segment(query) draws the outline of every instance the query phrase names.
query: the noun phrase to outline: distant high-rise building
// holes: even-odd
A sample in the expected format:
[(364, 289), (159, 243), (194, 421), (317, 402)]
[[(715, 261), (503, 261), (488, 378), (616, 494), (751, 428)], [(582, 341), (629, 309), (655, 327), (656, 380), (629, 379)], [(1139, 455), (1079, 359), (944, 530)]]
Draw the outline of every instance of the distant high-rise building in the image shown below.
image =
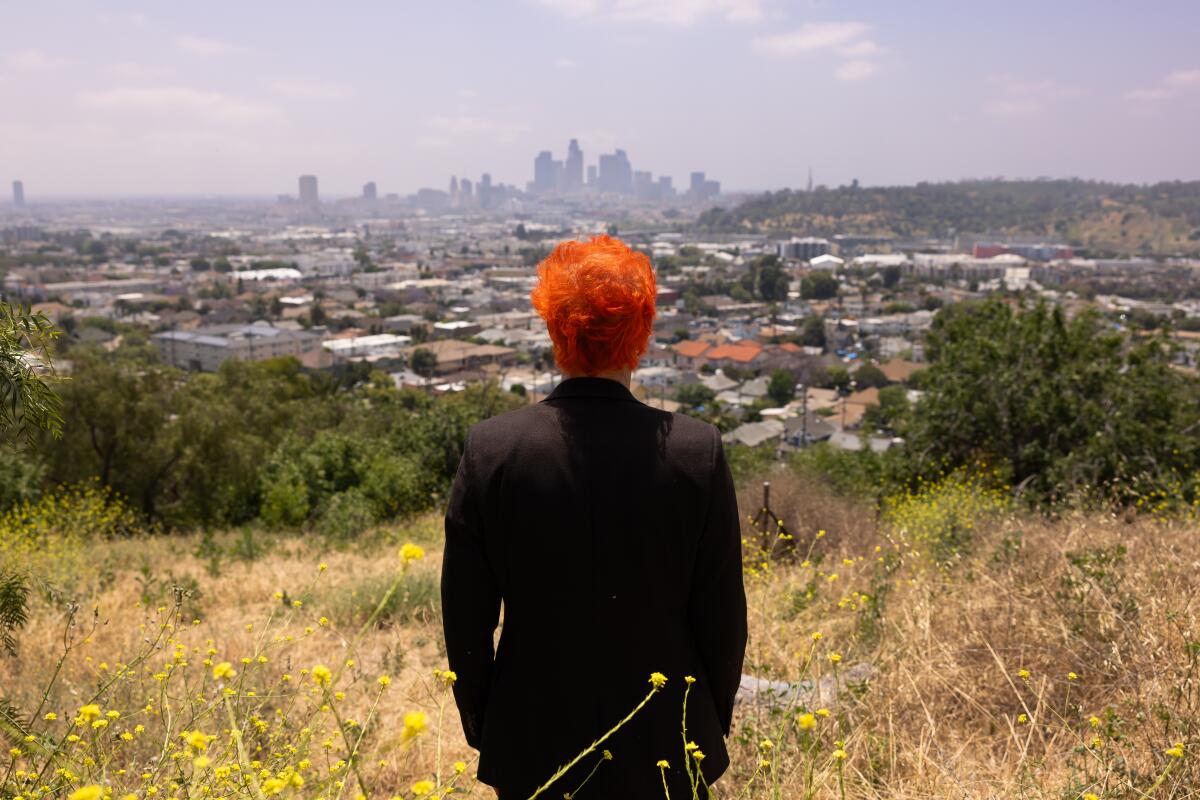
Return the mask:
[(612, 154), (604, 154), (600, 156), (597, 180), (597, 187), (602, 191), (628, 194), (633, 192), (633, 173), (631, 164), (624, 150), (618, 149)]
[(702, 201), (712, 199), (720, 195), (720, 185), (719, 181), (711, 180), (707, 180), (705, 172), (700, 171), (690, 173), (690, 184), (688, 194), (694, 200), (698, 200)]
[(23, 182), (19, 180), (14, 180), (12, 184), (12, 194), (14, 207), (20, 209), (25, 207), (25, 199)]
[(672, 179), (670, 176), (660, 176), (657, 181), (659, 198), (664, 199), (672, 197), (675, 195)]
[(576, 139), (570, 139), (567, 158), (565, 162), (564, 185), (568, 191), (581, 188), (583, 184), (583, 153)]
[(597, 184), (598, 174), (598, 169), (596, 165), (589, 165), (587, 168), (587, 185), (593, 187)]
[(375, 182), (369, 182), (363, 185), (362, 196), (364, 200), (371, 201), (375, 201), (377, 198), (377, 187)]
[(449, 185), (449, 200), (452, 206), (453, 205), (457, 204), (460, 189), (458, 180), (456, 176), (452, 176)]
[(491, 207), (492, 201), (492, 188), (491, 177), (489, 173), (484, 173), (481, 177), (478, 188), (478, 200), (480, 207), (485, 208)]
[(460, 205), (466, 206), (473, 205), (474, 201), (473, 192), (473, 182), (464, 177), (460, 182), (459, 191)]
[(538, 193), (553, 191), (557, 186), (555, 163), (551, 150), (540, 151), (535, 160), (534, 171), (533, 190)]
[(811, 165), (808, 170), (807, 190), (810, 194), (813, 190), (813, 178)]
[(643, 200), (651, 200), (656, 199), (656, 188), (651, 171), (635, 171), (633, 174), (633, 183), (634, 193), (637, 198)]
[(314, 206), (319, 204), (318, 185), (317, 177), (313, 175), (302, 175), (299, 179), (299, 198), (301, 203)]

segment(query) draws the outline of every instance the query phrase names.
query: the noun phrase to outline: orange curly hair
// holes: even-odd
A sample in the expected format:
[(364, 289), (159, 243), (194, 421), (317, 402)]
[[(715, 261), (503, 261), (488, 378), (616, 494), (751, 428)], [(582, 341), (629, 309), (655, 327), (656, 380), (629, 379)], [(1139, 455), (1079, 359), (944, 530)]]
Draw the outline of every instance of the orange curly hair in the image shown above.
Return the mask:
[(650, 260), (645, 254), (634, 251), (618, 239), (601, 234), (587, 242), (569, 241), (560, 243), (538, 266), (539, 281), (531, 294), (532, 304), (546, 323), (553, 344), (557, 364), (566, 373), (588, 375), (614, 369), (635, 369), (648, 344), (656, 311), (656, 280)]

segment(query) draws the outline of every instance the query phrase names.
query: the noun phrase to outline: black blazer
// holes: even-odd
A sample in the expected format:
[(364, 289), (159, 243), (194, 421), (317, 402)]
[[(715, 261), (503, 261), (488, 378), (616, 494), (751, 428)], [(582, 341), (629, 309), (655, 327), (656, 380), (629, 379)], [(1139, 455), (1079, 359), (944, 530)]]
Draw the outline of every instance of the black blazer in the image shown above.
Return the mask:
[[(658, 760), (669, 761), (668, 781), (674, 797), (691, 797), (683, 769), (682, 702), (686, 674), (696, 678), (688, 703), (687, 736), (704, 751), (703, 772), (711, 783), (729, 766), (723, 738), (729, 731), (747, 637), (739, 518), (733, 484), (717, 429), (687, 416), (662, 412), (640, 402), (621, 384), (604, 378), (572, 378), (561, 383), (543, 402), (478, 423), (469, 434), (448, 504), (441, 590), (448, 665), (458, 674), (454, 690), (468, 744), (480, 750), (479, 780), (498, 788), (502, 798), (521, 800), (630, 711), (648, 691), (650, 672), (663, 672), (670, 681), (626, 728), (603, 745), (614, 758), (601, 766), (579, 798), (661, 798)], [(545, 796), (573, 792), (601, 756), (597, 753), (580, 764)], [(504, 621), (497, 651), (492, 643), (503, 601)]]

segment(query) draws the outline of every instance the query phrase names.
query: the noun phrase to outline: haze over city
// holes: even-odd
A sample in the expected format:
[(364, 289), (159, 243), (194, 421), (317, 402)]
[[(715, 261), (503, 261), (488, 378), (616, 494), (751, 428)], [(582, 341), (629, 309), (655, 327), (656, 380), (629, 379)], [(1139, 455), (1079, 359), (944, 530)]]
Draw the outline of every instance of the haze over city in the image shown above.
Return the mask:
[(1188, 2), (1127, 3), (976, 3), (794, 2), (770, 0), (528, 0), (523, 2), (317, 5), (214, 2), (189, 6), (142, 3), (49, 2), (9, 8), (0, 37), (0, 180), (22, 179), (31, 195), (212, 194), (269, 196), (294, 191), (297, 174), (318, 174), (325, 196), (352, 195), (369, 179), (384, 193), (445, 186), (448, 175), (485, 173), (521, 187), (532, 177), (535, 154), (578, 138), (588, 160), (622, 147), (636, 165), (685, 183), (691, 170), (706, 170), (731, 191), (802, 187), (812, 166), (818, 183), (900, 184), (971, 177), (1073, 176), (1133, 182), (1197, 178), (1200, 172), (1194, 132), (1200, 128), (1200, 61), (1193, 49), (1200, 8)]

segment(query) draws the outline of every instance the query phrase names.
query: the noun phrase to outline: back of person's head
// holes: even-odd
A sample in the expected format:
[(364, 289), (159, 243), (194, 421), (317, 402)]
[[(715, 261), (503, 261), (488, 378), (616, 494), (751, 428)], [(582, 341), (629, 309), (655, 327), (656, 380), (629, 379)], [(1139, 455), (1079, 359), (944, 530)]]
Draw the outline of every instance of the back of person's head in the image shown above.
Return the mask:
[(648, 344), (655, 316), (656, 281), (650, 260), (645, 254), (634, 251), (618, 239), (601, 234), (587, 242), (569, 241), (560, 243), (538, 266), (539, 280), (531, 295), (533, 306), (545, 321), (554, 346), (556, 361), (563, 372), (580, 375), (594, 375), (608, 370), (635, 369)]

